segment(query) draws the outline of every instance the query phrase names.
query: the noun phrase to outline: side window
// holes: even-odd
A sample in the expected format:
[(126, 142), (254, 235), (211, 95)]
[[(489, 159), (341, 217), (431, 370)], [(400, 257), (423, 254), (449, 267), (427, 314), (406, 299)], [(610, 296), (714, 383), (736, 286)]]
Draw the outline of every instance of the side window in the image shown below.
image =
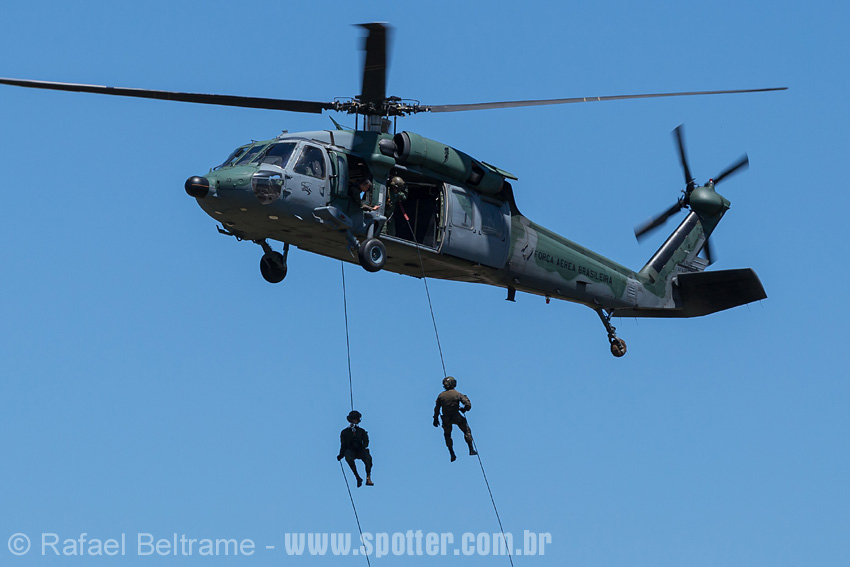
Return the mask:
[(294, 172), (297, 173), (321, 179), (326, 178), (324, 154), (319, 148), (312, 146), (305, 146), (302, 151), (294, 167)]
[(286, 166), (295, 148), (296, 144), (292, 142), (281, 142), (272, 145), (259, 161), (260, 164), (264, 163), (284, 167)]
[(452, 190), (452, 205), (451, 222), (453, 226), (472, 230), (474, 227), (473, 205), (471, 199), (465, 194), (456, 190)]

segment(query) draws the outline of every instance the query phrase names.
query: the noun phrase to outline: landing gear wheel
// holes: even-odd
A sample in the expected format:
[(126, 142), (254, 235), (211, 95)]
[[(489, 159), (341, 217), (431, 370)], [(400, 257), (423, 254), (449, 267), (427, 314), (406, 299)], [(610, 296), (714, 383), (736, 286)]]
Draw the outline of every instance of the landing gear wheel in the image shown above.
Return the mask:
[(287, 276), (287, 266), (283, 254), (273, 251), (262, 255), (260, 262), (260, 270), (263, 277), (267, 282), (275, 284), (280, 282)]
[(625, 341), (619, 338), (615, 337), (610, 341), (610, 347), (612, 355), (619, 358), (625, 355), (627, 349)]
[(358, 249), (358, 256), (360, 264), (366, 271), (373, 272), (380, 271), (385, 265), (387, 256), (384, 244), (378, 238), (371, 238), (361, 243)]
[(618, 358), (624, 356), (626, 353), (626, 343), (620, 338), (616, 336), (616, 328), (609, 322), (614, 312), (613, 310), (606, 311), (600, 308), (601, 309), (596, 309), (596, 311), (604, 325), (608, 334), (608, 338), (612, 355)]

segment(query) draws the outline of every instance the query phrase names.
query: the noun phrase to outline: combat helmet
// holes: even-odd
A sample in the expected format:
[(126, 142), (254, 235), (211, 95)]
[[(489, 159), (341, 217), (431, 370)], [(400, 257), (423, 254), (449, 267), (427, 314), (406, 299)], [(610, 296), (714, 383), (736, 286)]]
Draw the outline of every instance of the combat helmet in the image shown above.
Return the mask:
[(447, 376), (443, 381), (443, 385), (446, 390), (454, 389), (456, 387), (457, 383), (457, 382), (455, 378), (451, 376)]
[(390, 181), (389, 185), (391, 189), (402, 190), (405, 186), (405, 182), (402, 178), (398, 176), (394, 176)]
[(361, 413), (355, 410), (353, 410), (348, 414), (347, 419), (350, 422), (363, 419)]

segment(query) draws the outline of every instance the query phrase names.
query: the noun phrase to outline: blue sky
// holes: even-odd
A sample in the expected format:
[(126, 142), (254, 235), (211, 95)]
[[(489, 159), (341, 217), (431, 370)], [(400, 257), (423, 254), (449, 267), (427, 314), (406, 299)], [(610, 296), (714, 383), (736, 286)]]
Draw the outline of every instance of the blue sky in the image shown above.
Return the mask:
[[(515, 557), (515, 565), (837, 565), (850, 561), (848, 383), (845, 368), (846, 190), (849, 7), (839, 3), (518, 3), (258, 2), (246, 6), (223, 2), (17, 3), (4, 8), (0, 76), (145, 88), (324, 101), (358, 94), (360, 84), (359, 22), (386, 21), (394, 26), (388, 93), (433, 104), (634, 93), (788, 86), (783, 93), (618, 102), (410, 117), (399, 125), (517, 174), (516, 199), (525, 216), (623, 264), (639, 269), (664, 236), (635, 243), (632, 226), (674, 203), (683, 181), (670, 131), (684, 122), (692, 172), (702, 182), (748, 151), (751, 169), (721, 186), (733, 206), (713, 238), (717, 269), (753, 267), (769, 295), (763, 302), (695, 320), (615, 320), (630, 350), (622, 360), (611, 357), (597, 315), (583, 307), (521, 294), (510, 304), (501, 289), (431, 280), (430, 289), (448, 371), (475, 403), (470, 419), (506, 532), (551, 533), (545, 557)], [(253, 556), (149, 558), (133, 553), (90, 561), (107, 565), (365, 564), (363, 557), (286, 557), (282, 543), (287, 532), (350, 532), (358, 530), (335, 455), (349, 400), (340, 262), (292, 250), (286, 282), (273, 287), (259, 276), (260, 248), (224, 237), (182, 188), (185, 178), (206, 172), (240, 144), (280, 133), (332, 127), (329, 117), (4, 88), (0, 90), (0, 151), (4, 157), (0, 315), (0, 556), (4, 565), (65, 565), (68, 559), (40, 555), (40, 534), (104, 539), (137, 536), (251, 539), (260, 549)], [(354, 396), (372, 438), (376, 487), (354, 491), (360, 519), (367, 532), (495, 532), (499, 529), (477, 461), (464, 456), (449, 464), (441, 433), (429, 423), (442, 372), (422, 281), (346, 265)], [(507, 557), (449, 556), (439, 560), (458, 565), (508, 564)], [(30, 553), (17, 558), (2, 543), (20, 532), (34, 541)], [(433, 557), (373, 558), (373, 564), (431, 564)]]

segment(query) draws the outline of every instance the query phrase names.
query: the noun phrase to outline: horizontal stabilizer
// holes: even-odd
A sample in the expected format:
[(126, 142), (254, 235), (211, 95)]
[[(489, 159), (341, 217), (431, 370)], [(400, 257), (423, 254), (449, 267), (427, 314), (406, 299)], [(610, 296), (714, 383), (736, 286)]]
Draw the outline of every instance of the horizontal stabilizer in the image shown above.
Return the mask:
[(616, 309), (614, 315), (618, 317), (659, 317), (682, 318), (702, 316), (767, 298), (759, 278), (751, 268), (691, 273), (682, 273), (677, 276), (678, 285), (674, 286), (675, 308), (638, 308)]

